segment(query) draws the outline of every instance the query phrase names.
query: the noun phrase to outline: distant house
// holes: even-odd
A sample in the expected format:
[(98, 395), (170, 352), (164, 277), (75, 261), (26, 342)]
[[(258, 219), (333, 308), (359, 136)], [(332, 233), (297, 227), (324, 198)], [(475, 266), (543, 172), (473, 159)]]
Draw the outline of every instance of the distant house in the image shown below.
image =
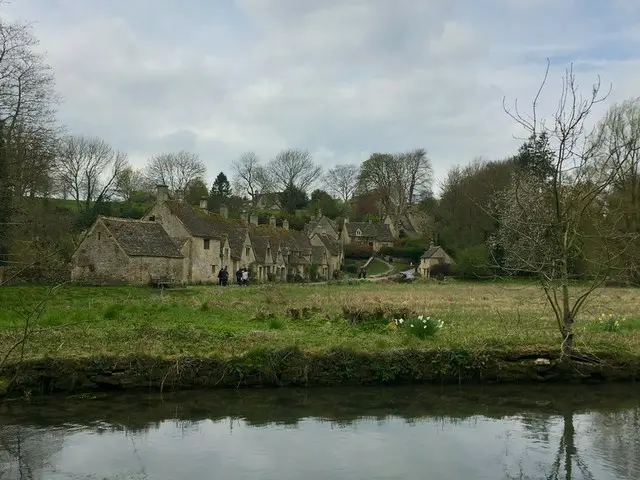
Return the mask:
[(173, 241), (159, 223), (119, 218), (99, 217), (88, 231), (73, 254), (71, 262), (71, 281), (92, 284), (110, 284), (115, 283), (146, 284), (159, 280), (177, 282), (183, 282), (184, 256), (180, 249), (181, 245), (180, 241)]
[(325, 250), (325, 255), (323, 258), (323, 270), (319, 272), (320, 276), (329, 279), (334, 278), (335, 272), (340, 270), (344, 260), (344, 252), (343, 247), (339, 239), (328, 234), (320, 233), (314, 233), (310, 238), (310, 242), (314, 247), (314, 249), (320, 248)]
[(383, 246), (393, 246), (393, 237), (388, 224), (375, 224), (368, 222), (352, 222), (345, 220), (343, 226), (342, 232), (340, 237), (343, 244), (348, 245), (353, 244), (367, 246), (377, 253)]
[(419, 211), (415, 210), (409, 210), (403, 214), (397, 215), (390, 214), (386, 216), (383, 223), (388, 225), (391, 231), (393, 238), (397, 239), (406, 237), (411, 238), (428, 237), (432, 234), (433, 227), (431, 218), (423, 212)]
[(304, 226), (304, 233), (310, 238), (316, 234), (327, 235), (335, 239), (338, 239), (340, 235), (340, 231), (334, 221), (324, 216), (319, 212), (317, 217)]
[(430, 277), (431, 268), (436, 265), (451, 265), (455, 264), (454, 260), (440, 247), (432, 244), (428, 250), (422, 255), (418, 269), (418, 273), (424, 277)]

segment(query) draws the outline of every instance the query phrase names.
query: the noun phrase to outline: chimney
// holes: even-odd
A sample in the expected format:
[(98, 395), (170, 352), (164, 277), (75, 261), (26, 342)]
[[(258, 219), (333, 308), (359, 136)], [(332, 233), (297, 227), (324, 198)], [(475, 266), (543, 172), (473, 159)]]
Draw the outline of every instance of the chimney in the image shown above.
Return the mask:
[(318, 208), (317, 215), (317, 219), (319, 220), (323, 217), (322, 210), (321, 208)]
[(259, 217), (257, 213), (254, 213), (250, 215), (250, 223), (257, 226), (259, 222)]
[(285, 219), (284, 221), (283, 219), (282, 227), (286, 230), (290, 229), (289, 228), (289, 221)]
[(224, 219), (228, 218), (228, 208), (226, 205), (222, 204), (220, 207), (220, 214)]
[(204, 212), (208, 211), (207, 209), (208, 205), (208, 201), (206, 197), (203, 197), (200, 201), (200, 207)]
[(159, 202), (163, 202), (169, 200), (168, 187), (167, 185), (160, 184), (156, 186), (157, 190), (157, 201)]
[(275, 216), (271, 215), (269, 219), (269, 223), (270, 227), (276, 227), (276, 220)]

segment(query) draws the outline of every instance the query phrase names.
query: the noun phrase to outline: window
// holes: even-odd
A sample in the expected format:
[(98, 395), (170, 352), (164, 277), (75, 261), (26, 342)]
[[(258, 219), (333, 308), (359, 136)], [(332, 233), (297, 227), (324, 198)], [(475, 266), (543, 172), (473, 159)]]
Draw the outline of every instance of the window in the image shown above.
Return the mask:
[(210, 239), (204, 239), (204, 248), (205, 250), (209, 250), (210, 248)]
[(247, 257), (250, 256), (251, 252), (251, 248), (250, 247), (246, 247), (246, 255)]
[(149, 221), (153, 222), (153, 220), (154, 222), (156, 217), (155, 216), (150, 216), (149, 219)]
[(98, 241), (102, 240), (101, 239), (101, 232), (98, 232)]
[(226, 248), (224, 250), (224, 257), (227, 258), (229, 257), (229, 250), (230, 249)]
[(355, 235), (359, 237), (360, 236), (362, 235), (362, 231), (359, 229), (357, 229), (355, 233)]
[(215, 274), (217, 269), (216, 266), (217, 265), (211, 265), (211, 269), (213, 274)]

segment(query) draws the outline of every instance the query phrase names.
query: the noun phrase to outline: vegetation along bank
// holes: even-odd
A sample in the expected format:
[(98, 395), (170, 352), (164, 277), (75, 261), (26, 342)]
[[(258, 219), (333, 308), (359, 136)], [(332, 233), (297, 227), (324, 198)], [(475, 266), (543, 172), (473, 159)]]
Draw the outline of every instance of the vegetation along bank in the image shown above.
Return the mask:
[(423, 282), (411, 284), (353, 282), (344, 284), (314, 285), (267, 285), (245, 288), (193, 287), (160, 291), (142, 287), (13, 286), (0, 289), (0, 340), (0, 384), (3, 393), (81, 392), (102, 389), (161, 389), (205, 387), (302, 386), (422, 383), (564, 382), (634, 380), (640, 371), (640, 319), (636, 307), (640, 302), (640, 290), (629, 288), (599, 288), (590, 297), (577, 326), (573, 360), (562, 362), (558, 324), (538, 285), (524, 282)]

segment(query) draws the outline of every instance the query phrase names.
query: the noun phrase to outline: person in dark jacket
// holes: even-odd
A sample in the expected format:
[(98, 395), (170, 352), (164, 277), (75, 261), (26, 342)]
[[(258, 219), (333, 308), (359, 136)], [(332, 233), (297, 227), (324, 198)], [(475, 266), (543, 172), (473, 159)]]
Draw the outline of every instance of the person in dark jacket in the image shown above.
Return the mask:
[(224, 269), (222, 268), (221, 268), (218, 273), (217, 276), (219, 284), (219, 286), (222, 286), (223, 284), (223, 273)]
[(238, 269), (236, 272), (236, 280), (238, 285), (241, 285), (242, 281), (242, 273), (241, 269)]
[(222, 282), (222, 286), (226, 286), (228, 285), (229, 273), (226, 265), (222, 271), (222, 276), (221, 280)]

